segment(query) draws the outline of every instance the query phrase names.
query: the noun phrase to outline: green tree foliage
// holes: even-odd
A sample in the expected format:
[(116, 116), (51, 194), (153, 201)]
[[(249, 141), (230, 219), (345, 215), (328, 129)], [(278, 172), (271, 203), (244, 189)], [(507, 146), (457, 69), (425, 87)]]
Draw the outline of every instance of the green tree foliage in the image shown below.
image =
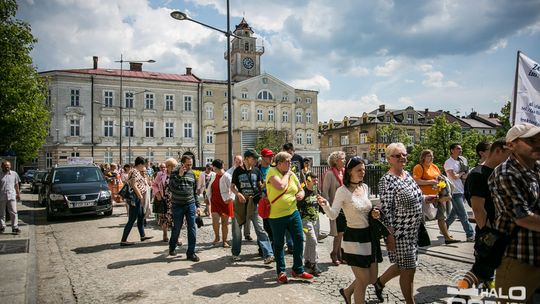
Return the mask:
[(499, 121), (501, 122), (501, 127), (498, 128), (496, 134), (496, 138), (498, 138), (505, 137), (507, 132), (511, 127), (510, 121), (511, 101), (507, 101), (505, 105), (502, 107), (500, 111), (501, 113), (499, 117)]
[(411, 140), (407, 133), (406, 128), (402, 126), (398, 126), (394, 124), (390, 124), (386, 125), (383, 125), (377, 128), (377, 135), (381, 144), (382, 142), (387, 143), (400, 142), (407, 146), (411, 143)]
[(0, 0), (0, 53), (2, 57), (0, 64), (0, 108), (2, 112), (0, 119), (0, 152), (14, 151), (21, 163), (35, 158), (40, 147), (44, 144), (47, 133), (47, 125), (49, 121), (49, 112), (44, 103), (46, 89), (43, 81), (32, 64), (30, 53), (36, 40), (33, 36), (29, 25), (14, 18), (17, 10), (16, 0)]
[(443, 168), (444, 162), (449, 156), (449, 144), (456, 142), (461, 143), (463, 138), (461, 132), (462, 130), (460, 125), (456, 122), (449, 124), (444, 115), (440, 115), (435, 118), (432, 126), (426, 130), (424, 138), (417, 144), (413, 147), (407, 167), (409, 169), (420, 161), (420, 154), (425, 149), (429, 149), (433, 151), (434, 157), (434, 163), (441, 169)]
[(477, 165), (478, 157), (476, 154), (476, 145), (483, 141), (492, 142), (494, 141), (494, 137), (490, 135), (481, 134), (476, 131), (470, 130), (465, 133), (461, 142), (462, 150), (463, 148), (462, 155), (467, 158), (469, 166), (472, 167)]
[(283, 144), (286, 143), (286, 131), (269, 130), (266, 130), (259, 132), (259, 135), (255, 144), (255, 148), (259, 153), (263, 148), (267, 148), (271, 149), (274, 153), (278, 153), (282, 148)]

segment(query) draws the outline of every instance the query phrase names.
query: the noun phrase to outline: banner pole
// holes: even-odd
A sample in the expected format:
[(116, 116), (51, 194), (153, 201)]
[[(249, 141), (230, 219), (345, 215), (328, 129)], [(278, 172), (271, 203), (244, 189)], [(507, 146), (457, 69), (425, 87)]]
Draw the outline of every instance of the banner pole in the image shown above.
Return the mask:
[(512, 107), (512, 114), (511, 112), (510, 122), (512, 126), (515, 125), (516, 111), (517, 92), (518, 78), (519, 66), (519, 62), (521, 51), (519, 50), (517, 51), (516, 64), (515, 77), (514, 86), (513, 99), (511, 109)]

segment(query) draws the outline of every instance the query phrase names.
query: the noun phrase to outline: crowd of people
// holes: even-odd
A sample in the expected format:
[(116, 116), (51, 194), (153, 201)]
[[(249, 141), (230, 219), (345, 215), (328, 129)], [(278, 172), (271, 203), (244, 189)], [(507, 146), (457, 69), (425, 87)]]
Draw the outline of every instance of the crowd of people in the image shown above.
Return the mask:
[[(319, 213), (323, 211), (330, 220), (330, 235), (334, 237), (330, 258), (335, 266), (348, 264), (354, 275), (354, 282), (338, 290), (346, 303), (364, 303), (367, 286), (372, 285), (379, 300), (383, 302), (385, 285), (397, 276), (405, 303), (414, 303), (414, 279), (418, 261), (418, 249), (426, 218), (435, 219), (445, 243), (475, 242), (475, 262), (470, 270), (457, 284), (459, 288), (479, 287), (500, 288), (507, 292), (513, 286), (526, 286), (526, 303), (532, 303), (532, 296), (540, 285), (540, 127), (524, 123), (513, 126), (504, 137), (492, 143), (482, 142), (477, 145), (478, 164), (471, 169), (459, 143), (449, 144), (449, 155), (442, 170), (435, 165), (431, 149), (422, 151), (419, 163), (414, 166), (411, 173), (405, 170), (409, 153), (402, 143), (392, 143), (386, 147), (386, 158), (389, 168), (379, 181), (378, 190), (380, 204), (374, 205), (369, 196), (370, 190), (365, 182), (366, 162), (356, 155), (347, 159), (343, 151), (332, 152), (328, 158), (329, 167), (322, 180), (311, 169), (309, 160), (297, 155), (292, 144), (285, 144), (278, 154), (266, 148), (258, 151), (250, 149), (234, 157), (234, 164), (228, 171), (219, 158), (207, 165), (197, 179), (193, 169), (193, 159), (186, 154), (178, 161), (172, 157), (155, 167), (142, 157), (137, 157), (133, 166), (127, 165), (121, 169), (115, 164), (101, 167), (107, 178), (115, 201), (126, 202), (128, 217), (119, 246), (133, 245), (127, 238), (136, 222), (140, 241), (151, 239), (145, 232), (146, 220), (152, 210), (155, 214), (170, 256), (176, 256), (181, 228), (187, 229), (187, 259), (196, 262), (200, 260), (196, 253), (196, 225), (201, 226), (201, 215), (211, 217), (215, 246), (230, 248), (232, 261), (241, 261), (242, 238), (250, 240), (251, 225), (255, 232), (261, 258), (264, 264), (276, 263), (276, 279), (278, 283), (288, 283), (285, 259), (286, 252), (293, 255), (292, 277), (308, 280), (320, 275), (318, 242), (321, 238)], [(19, 196), (18, 177), (10, 168), (9, 162), (3, 162), (1, 175), (0, 212), (1, 233), (5, 230), (4, 212), (6, 205), (12, 216), (12, 231), (18, 233), (16, 209), (12, 206)], [(457, 217), (466, 236), (464, 240), (455, 239), (448, 230)], [(381, 240), (383, 240), (391, 265), (379, 276), (378, 264), (382, 262)], [(266, 201), (270, 206), (269, 214), (262, 219), (258, 206)], [(474, 230), (465, 208), (467, 203), (471, 206), (476, 224)], [(432, 218), (427, 215), (428, 208), (434, 211)], [(126, 187), (128, 195), (119, 195)], [(229, 223), (232, 227), (229, 243)]]

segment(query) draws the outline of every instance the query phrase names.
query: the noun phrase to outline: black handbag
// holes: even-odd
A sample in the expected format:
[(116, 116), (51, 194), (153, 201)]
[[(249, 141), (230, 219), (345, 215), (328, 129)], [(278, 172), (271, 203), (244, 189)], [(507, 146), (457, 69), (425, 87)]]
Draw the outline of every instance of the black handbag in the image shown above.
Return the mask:
[(418, 236), (418, 241), (417, 243), (419, 247), (423, 247), (430, 246), (431, 244), (430, 238), (424, 223), (422, 222), (419, 227)]
[(482, 259), (482, 263), (495, 270), (500, 264), (504, 255), (506, 248), (510, 241), (517, 236), (518, 227), (516, 224), (510, 235), (501, 232), (495, 229), (486, 226), (478, 231), (474, 246), (476, 256)]
[(118, 195), (124, 199), (129, 205), (134, 206), (135, 206), (134, 198), (134, 194), (135, 195), (133, 190), (130, 186), (129, 183), (126, 182), (122, 188), (118, 193)]
[(162, 199), (163, 200), (154, 199), (152, 206), (152, 211), (153, 213), (164, 214), (167, 212), (167, 206), (166, 201)]

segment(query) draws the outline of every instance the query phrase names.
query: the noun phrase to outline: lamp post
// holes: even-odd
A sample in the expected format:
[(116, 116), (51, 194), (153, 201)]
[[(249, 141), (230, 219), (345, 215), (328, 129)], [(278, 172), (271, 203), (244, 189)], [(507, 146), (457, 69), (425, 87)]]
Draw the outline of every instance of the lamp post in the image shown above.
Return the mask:
[(232, 166), (233, 162), (232, 151), (233, 151), (232, 140), (232, 106), (231, 83), (231, 77), (230, 46), (230, 37), (232, 36), (240, 39), (242, 38), (231, 33), (230, 28), (230, 17), (229, 0), (227, 0), (227, 31), (225, 31), (190, 18), (185, 13), (178, 11), (174, 11), (170, 13), (171, 17), (175, 19), (180, 21), (187, 20), (219, 32), (225, 35), (227, 39), (227, 105), (228, 135), (228, 166)]
[(154, 60), (124, 60), (123, 58), (123, 54), (121, 54), (120, 60), (115, 61), (115, 62), (119, 62), (121, 67), (120, 72), (120, 104), (119, 108), (120, 112), (119, 118), (120, 116), (120, 126), (119, 147), (119, 165), (121, 166), (123, 165), (122, 160), (122, 109), (123, 111), (122, 103), (124, 98), (123, 93), (123, 64), (124, 62), (135, 63), (153, 63), (156, 61)]

